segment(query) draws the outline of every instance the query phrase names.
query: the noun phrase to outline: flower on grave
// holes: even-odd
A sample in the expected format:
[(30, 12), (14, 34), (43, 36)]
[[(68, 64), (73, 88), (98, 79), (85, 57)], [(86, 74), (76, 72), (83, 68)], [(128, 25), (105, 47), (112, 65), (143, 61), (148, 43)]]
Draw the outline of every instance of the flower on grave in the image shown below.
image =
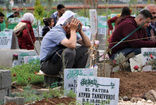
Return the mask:
[(31, 80), (30, 76), (28, 79), (29, 80)]
[(150, 58), (153, 59), (153, 55), (151, 54), (150, 53)]
[(16, 75), (16, 73), (14, 73), (13, 76), (14, 78)]
[(34, 74), (37, 74), (37, 71), (35, 71)]
[(135, 71), (136, 70), (140, 69), (139, 68), (138, 65), (134, 66)]

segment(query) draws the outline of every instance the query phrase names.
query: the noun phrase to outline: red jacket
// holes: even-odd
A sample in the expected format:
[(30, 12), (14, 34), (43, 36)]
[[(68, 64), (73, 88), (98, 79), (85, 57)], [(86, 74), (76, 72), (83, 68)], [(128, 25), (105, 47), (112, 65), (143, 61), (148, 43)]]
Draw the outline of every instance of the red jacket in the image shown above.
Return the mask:
[[(154, 47), (156, 46), (156, 42), (151, 41), (147, 39), (141, 39), (142, 38), (148, 38), (146, 33), (145, 29), (140, 29), (138, 30), (126, 39), (125, 41), (128, 40), (130, 40), (126, 42), (122, 42), (111, 50), (111, 52), (110, 57), (118, 51), (119, 51), (126, 48), (135, 48), (150, 47)], [(112, 43), (114, 42), (118, 42), (122, 40), (120, 39), (122, 39), (128, 35), (132, 32), (137, 28), (138, 28), (136, 21), (135, 22), (134, 17), (128, 16), (127, 17), (121, 20), (119, 25), (116, 28), (112, 36), (111, 41), (109, 45), (109, 49), (110, 49), (117, 43)], [(141, 40), (136, 40), (133, 39), (140, 39)], [(131, 41), (133, 40), (134, 40), (135, 41)]]
[[(23, 30), (21, 35), (18, 37), (18, 42), (20, 50), (21, 49), (33, 50), (34, 48), (34, 44), (36, 40), (34, 34), (32, 26), (30, 22), (28, 21), (20, 21), (26, 23), (27, 23), (27, 27), (29, 30), (31, 37), (31, 39), (28, 33), (28, 30), (26, 29)], [(32, 37), (33, 43), (31, 40)]]
[(117, 16), (110, 18), (107, 22), (107, 24), (109, 28), (109, 30), (113, 30), (112, 22), (113, 23), (115, 23), (115, 28), (117, 26), (117, 22), (118, 16)]

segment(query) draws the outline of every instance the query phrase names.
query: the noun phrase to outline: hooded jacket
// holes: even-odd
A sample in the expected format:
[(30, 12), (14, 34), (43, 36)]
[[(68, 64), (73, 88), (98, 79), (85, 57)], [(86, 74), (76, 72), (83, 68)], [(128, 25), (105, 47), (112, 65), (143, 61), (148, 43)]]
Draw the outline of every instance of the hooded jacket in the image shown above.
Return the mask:
[[(154, 47), (156, 46), (156, 42), (155, 42), (148, 40), (147, 35), (145, 29), (140, 28), (140, 29), (135, 32), (130, 36), (127, 39), (123, 40), (127, 42), (122, 42), (111, 50), (111, 53), (109, 53), (110, 57), (118, 51), (119, 51), (126, 48), (134, 48), (149, 47)], [(109, 45), (109, 49), (111, 49), (116, 43), (120, 41), (125, 37), (131, 33), (137, 28), (138, 28), (136, 21), (135, 22), (134, 17), (130, 16), (128, 16), (124, 18), (120, 21), (120, 23), (116, 28), (113, 34)], [(145, 39), (140, 39), (142, 38), (147, 38)], [(134, 39), (138, 39), (139, 40), (134, 40)]]
[[(32, 26), (30, 22), (31, 21), (20, 21), (26, 23), (27, 25), (28, 30), (26, 29), (23, 30), (21, 35), (18, 37), (18, 42), (20, 50), (21, 49), (33, 50), (34, 49), (34, 45), (32, 44), (34, 44), (36, 40), (34, 34)], [(28, 32), (28, 31), (29, 30), (31, 37), (31, 39)], [(33, 43), (31, 40), (32, 37)]]

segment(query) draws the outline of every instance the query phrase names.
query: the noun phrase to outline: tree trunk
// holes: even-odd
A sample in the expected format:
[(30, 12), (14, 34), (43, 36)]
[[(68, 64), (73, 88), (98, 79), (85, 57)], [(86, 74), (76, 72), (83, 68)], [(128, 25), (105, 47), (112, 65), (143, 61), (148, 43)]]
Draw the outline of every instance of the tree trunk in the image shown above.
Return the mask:
[(51, 5), (53, 1), (54, 0), (48, 0), (48, 6), (47, 10), (50, 11), (51, 11)]

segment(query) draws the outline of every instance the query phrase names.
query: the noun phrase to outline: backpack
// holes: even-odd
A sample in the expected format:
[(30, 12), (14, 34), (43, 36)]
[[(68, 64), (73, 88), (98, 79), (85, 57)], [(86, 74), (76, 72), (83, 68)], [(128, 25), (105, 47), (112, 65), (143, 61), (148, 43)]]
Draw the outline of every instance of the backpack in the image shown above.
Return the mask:
[(13, 30), (15, 36), (18, 37), (25, 28), (26, 28), (27, 24), (23, 22), (19, 22), (15, 27)]

